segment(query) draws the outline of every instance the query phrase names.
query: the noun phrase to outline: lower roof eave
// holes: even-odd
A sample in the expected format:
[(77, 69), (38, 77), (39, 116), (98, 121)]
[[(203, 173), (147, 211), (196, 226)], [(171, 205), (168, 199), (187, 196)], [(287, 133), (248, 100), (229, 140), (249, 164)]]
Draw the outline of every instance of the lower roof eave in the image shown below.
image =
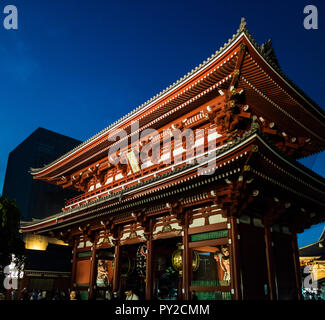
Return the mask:
[[(295, 169), (297, 173), (302, 174), (311, 181), (317, 182), (325, 187), (325, 179), (303, 166), (303, 165), (292, 159), (288, 159), (286, 155), (282, 154), (279, 150), (272, 146), (255, 130), (249, 133), (248, 133), (234, 143), (220, 150), (220, 153), (215, 156), (219, 158), (226, 156), (233, 151), (247, 145), (249, 145), (256, 141), (260, 143), (267, 148), (281, 161)], [(67, 224), (64, 222), (75, 220), (77, 220), (72, 223), (76, 223), (80, 220), (76, 217), (70, 218), (71, 214), (85, 210), (103, 203), (107, 204), (108, 203), (115, 200), (120, 196), (116, 194), (116, 196), (89, 204), (85, 207), (81, 207), (68, 212), (61, 212), (58, 214), (37, 222), (35, 223), (31, 223), (21, 227), (22, 232), (35, 232), (39, 233), (48, 231), (52, 229), (57, 229), (62, 228)], [(174, 179), (177, 174), (183, 174), (187, 172), (192, 172), (207, 163), (200, 163), (175, 173), (168, 178), (165, 179), (168, 181)], [(152, 185), (143, 186), (130, 191), (130, 193), (134, 194), (143, 188), (148, 188), (160, 183), (162, 179), (158, 177), (157, 181), (153, 182)], [(128, 193), (127, 189), (124, 194)], [(81, 216), (87, 215), (87, 211), (86, 213)], [(207, 160), (211, 162), (211, 159)], [(325, 201), (324, 206), (325, 208)]]

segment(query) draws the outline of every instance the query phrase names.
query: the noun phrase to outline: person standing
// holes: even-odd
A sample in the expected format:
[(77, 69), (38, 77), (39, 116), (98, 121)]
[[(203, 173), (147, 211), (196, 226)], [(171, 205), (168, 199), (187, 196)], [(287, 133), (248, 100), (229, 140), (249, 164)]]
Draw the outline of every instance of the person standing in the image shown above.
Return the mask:
[(11, 293), (11, 300), (17, 300), (17, 290), (13, 290)]
[(112, 300), (116, 301), (120, 300), (120, 298), (118, 292), (114, 291), (113, 294)]
[(192, 292), (192, 300), (198, 300), (198, 295), (197, 297), (196, 292), (194, 289)]
[(28, 295), (29, 297), (28, 293), (27, 288), (24, 288), (21, 293), (21, 300), (26, 300), (24, 301), (28, 300)]
[(113, 298), (113, 296), (110, 286), (109, 286), (106, 291), (105, 294), (105, 299), (108, 300), (112, 300)]
[(126, 299), (127, 300), (139, 300), (139, 298), (135, 293), (134, 294), (132, 289), (128, 289), (125, 291)]

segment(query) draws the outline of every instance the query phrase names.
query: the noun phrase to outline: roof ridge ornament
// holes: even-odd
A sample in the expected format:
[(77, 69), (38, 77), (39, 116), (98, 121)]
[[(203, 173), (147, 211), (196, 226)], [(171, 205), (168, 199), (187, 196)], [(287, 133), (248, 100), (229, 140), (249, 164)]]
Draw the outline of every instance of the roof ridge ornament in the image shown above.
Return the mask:
[(270, 37), (266, 42), (262, 43), (260, 47), (260, 50), (263, 56), (274, 66), (280, 69), (281, 71), (280, 65), (277, 59), (274, 49), (272, 45), (272, 40)]
[(237, 29), (237, 34), (239, 34), (243, 31), (248, 37), (251, 41), (254, 46), (270, 64), (278, 71), (283, 75), (284, 75), (282, 71), (279, 63), (276, 56), (274, 49), (272, 45), (272, 39), (270, 38), (265, 42), (260, 45), (256, 42), (254, 38), (251, 34), (247, 28), (247, 23), (245, 17), (243, 17), (242, 16), (240, 25), (238, 31)]
[(247, 25), (245, 17), (242, 17), (239, 28), (235, 34), (218, 50), (197, 67), (189, 72), (181, 78), (157, 94), (152, 98), (148, 100), (131, 111), (125, 116), (120, 118), (99, 132), (77, 146), (57, 159), (42, 167), (38, 168), (30, 168), (30, 173), (34, 175), (43, 171), (58, 163), (64, 158), (69, 156), (100, 136), (112, 129), (124, 120), (138, 112), (142, 109), (168, 92), (174, 89), (176, 85), (188, 80), (188, 78), (196, 72), (205, 67), (207, 63), (214, 59), (225, 50), (244, 32), (249, 40), (255, 48), (275, 69), (284, 79), (286, 81), (306, 99), (309, 103), (314, 105), (319, 109), (319, 113), (324, 111), (308, 96), (283, 72), (277, 60), (274, 50), (267, 50), (267, 54), (265, 54), (266, 45), (262, 49), (263, 44), (259, 46), (245, 25)]
[(247, 25), (245, 17), (243, 17), (242, 16), (241, 21), (238, 31), (239, 32), (246, 30), (247, 30), (246, 25)]

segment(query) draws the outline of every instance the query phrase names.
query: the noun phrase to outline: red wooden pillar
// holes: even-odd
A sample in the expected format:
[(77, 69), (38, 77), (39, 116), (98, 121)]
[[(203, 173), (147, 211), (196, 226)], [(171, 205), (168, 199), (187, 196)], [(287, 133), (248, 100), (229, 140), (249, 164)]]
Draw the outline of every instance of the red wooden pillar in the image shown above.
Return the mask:
[(25, 276), (21, 279), (18, 278), (18, 287), (19, 293), (23, 288), (27, 288), (28, 291), (30, 291), (35, 288), (30, 288), (29, 285), (30, 281), (30, 277), (25, 275), (23, 275)]
[(119, 240), (117, 240), (115, 245), (114, 264), (113, 284), (113, 292), (117, 292), (119, 290), (120, 276), (120, 247)]
[(241, 289), (240, 270), (239, 251), (238, 234), (238, 230), (237, 219), (234, 215), (229, 217), (230, 227), (230, 235), (231, 245), (230, 243), (231, 251), (230, 249), (231, 255), (231, 288), (233, 296), (235, 300), (240, 300), (242, 299), (241, 294)]
[(270, 300), (276, 300), (277, 298), (276, 293), (275, 280), (274, 265), (274, 261), (272, 249), (272, 243), (271, 232), (270, 228), (267, 224), (264, 229), (265, 233), (265, 240), (266, 256), (267, 268), (268, 278), (268, 282), (270, 294)]
[(153, 257), (154, 251), (152, 233), (152, 225), (153, 221), (154, 220), (150, 219), (149, 226), (149, 230), (147, 244), (147, 251), (146, 272), (146, 287), (145, 296), (146, 300), (152, 300), (153, 294)]
[(89, 283), (90, 281), (89, 292), (89, 299), (94, 299), (95, 280), (95, 276), (96, 270), (95, 271), (96, 265), (96, 249), (95, 242), (94, 240), (92, 247), (91, 263), (90, 278)]
[(190, 259), (189, 254), (189, 249), (188, 228), (188, 212), (186, 212), (185, 215), (185, 223), (183, 231), (183, 253), (182, 280), (182, 296), (184, 300), (188, 300), (190, 299), (189, 288), (189, 282), (190, 270), (192, 263), (192, 259)]
[(297, 296), (298, 300), (303, 300), (302, 291), (301, 285), (302, 285), (301, 275), (300, 268), (299, 254), (298, 250), (297, 239), (297, 235), (294, 231), (292, 237), (292, 248), (295, 272), (296, 283), (297, 291)]
[(73, 252), (72, 265), (71, 282), (71, 289), (75, 287), (76, 285), (75, 280), (76, 276), (77, 260), (77, 253), (78, 239), (75, 238), (73, 241)]

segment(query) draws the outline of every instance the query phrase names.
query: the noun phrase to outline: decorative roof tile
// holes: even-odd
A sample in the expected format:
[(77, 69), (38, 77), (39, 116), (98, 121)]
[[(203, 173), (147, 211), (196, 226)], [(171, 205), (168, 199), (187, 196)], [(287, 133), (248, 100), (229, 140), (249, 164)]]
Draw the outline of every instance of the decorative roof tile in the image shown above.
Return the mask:
[(309, 97), (289, 78), (282, 71), (277, 60), (273, 49), (269, 41), (259, 46), (251, 34), (246, 27), (247, 24), (245, 18), (241, 18), (241, 23), (236, 33), (217, 51), (195, 68), (168, 87), (136, 108), (96, 134), (70, 151), (54, 161), (41, 168), (31, 168), (30, 171), (32, 174), (36, 174), (58, 163), (63, 159), (79, 150), (90, 142), (95, 140), (100, 136), (114, 128), (117, 125), (122, 123), (125, 119), (129, 118), (136, 113), (164, 95), (168, 92), (173, 90), (177, 86), (183, 82), (187, 81), (193, 74), (198, 73), (209, 63), (219, 55), (224, 52), (230, 46), (244, 33), (254, 47), (260, 54), (276, 71), (276, 72), (296, 90), (302, 95), (322, 113), (325, 119), (325, 111), (321, 108)]

